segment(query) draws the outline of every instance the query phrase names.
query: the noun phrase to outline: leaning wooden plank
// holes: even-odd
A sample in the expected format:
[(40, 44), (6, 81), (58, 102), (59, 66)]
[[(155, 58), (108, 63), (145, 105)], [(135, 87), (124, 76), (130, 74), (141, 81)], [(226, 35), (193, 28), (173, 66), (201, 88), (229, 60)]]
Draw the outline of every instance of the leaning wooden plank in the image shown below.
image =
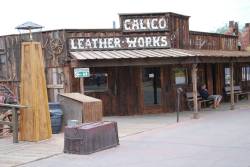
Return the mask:
[(49, 111), (48, 106), (48, 100), (44, 70), (44, 61), (42, 55), (42, 51), (40, 43), (36, 42), (23, 42), (22, 45), (22, 61), (21, 66), (20, 103), (23, 105), (27, 105), (31, 107), (26, 109), (21, 109), (20, 116), (20, 140), (33, 141), (38, 141), (50, 138), (51, 136), (51, 127)]

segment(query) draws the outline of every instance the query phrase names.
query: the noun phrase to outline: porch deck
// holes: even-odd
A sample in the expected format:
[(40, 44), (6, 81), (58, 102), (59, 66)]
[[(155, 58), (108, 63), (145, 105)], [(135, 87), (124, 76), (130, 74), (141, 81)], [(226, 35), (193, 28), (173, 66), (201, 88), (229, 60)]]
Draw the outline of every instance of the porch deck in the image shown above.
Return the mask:
[[(39, 142), (21, 142), (17, 144), (12, 144), (12, 137), (0, 138), (0, 161), (1, 167), (14, 166), (18, 165), (23, 164), (41, 159), (45, 159), (49, 157), (55, 156), (59, 154), (62, 154), (64, 138), (63, 137), (63, 133), (58, 134), (54, 134), (51, 139)], [(119, 136), (122, 142), (126, 137), (149, 131), (153, 131), (153, 130), (165, 127), (173, 127), (177, 126), (176, 121), (176, 113), (169, 113), (165, 114), (140, 115), (136, 116), (125, 116), (121, 117), (117, 116), (111, 117), (105, 117), (104, 120), (114, 121), (118, 121)], [(208, 116), (210, 116), (219, 112), (230, 112), (230, 103), (223, 103), (220, 107), (216, 109), (208, 108), (204, 109), (204, 111), (200, 112), (201, 118), (200, 120), (204, 119)], [(249, 101), (243, 100), (237, 103), (233, 112), (237, 112), (237, 110), (242, 109), (250, 109)], [(181, 112), (180, 117), (180, 123), (191, 120), (193, 113), (189, 111), (185, 112)]]

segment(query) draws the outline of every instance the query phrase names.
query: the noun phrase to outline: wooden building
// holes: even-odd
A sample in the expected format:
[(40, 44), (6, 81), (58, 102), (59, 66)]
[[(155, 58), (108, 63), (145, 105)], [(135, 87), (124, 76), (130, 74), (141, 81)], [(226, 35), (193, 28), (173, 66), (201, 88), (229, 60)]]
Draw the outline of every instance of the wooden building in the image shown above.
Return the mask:
[[(174, 13), (148, 13), (144, 14), (120, 14), (120, 29), (99, 29), (85, 30), (73, 29), (46, 31), (32, 35), (34, 39), (42, 43), (46, 68), (46, 72), (49, 101), (57, 101), (57, 94), (65, 92), (80, 92), (81, 84), (80, 79), (74, 77), (74, 68), (90, 68), (90, 77), (84, 79), (84, 86), (85, 94), (99, 98), (103, 101), (104, 115), (129, 115), (168, 112), (172, 112), (176, 110), (176, 90), (180, 87), (186, 92), (193, 91), (192, 70), (194, 75), (197, 69), (197, 87), (202, 83), (206, 83), (210, 94), (223, 94), (223, 89), (225, 85), (230, 83), (230, 78), (234, 80), (234, 85), (240, 85), (244, 91), (250, 91), (250, 52), (241, 51), (237, 51), (238, 36), (234, 35), (227, 35), (201, 32), (189, 31), (189, 16), (186, 16)], [(0, 83), (8, 85), (17, 92), (20, 80), (20, 43), (25, 36), (16, 35), (0, 36)], [(182, 95), (181, 104), (182, 109), (186, 109), (186, 104), (185, 97)], [(235, 68), (230, 72), (232, 66)], [(234, 77), (229, 77), (233, 74)]]

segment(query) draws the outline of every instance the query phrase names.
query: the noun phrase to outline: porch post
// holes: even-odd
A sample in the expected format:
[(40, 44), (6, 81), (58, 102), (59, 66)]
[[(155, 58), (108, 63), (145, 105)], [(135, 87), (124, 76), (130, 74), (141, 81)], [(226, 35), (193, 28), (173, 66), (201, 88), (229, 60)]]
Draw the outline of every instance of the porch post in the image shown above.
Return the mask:
[(193, 98), (194, 110), (193, 117), (194, 119), (198, 119), (199, 118), (198, 107), (197, 91), (197, 64), (193, 64), (192, 69), (192, 76), (193, 92)]
[(83, 94), (84, 94), (84, 78), (80, 78), (80, 93)]
[(233, 62), (231, 62), (230, 73), (230, 88), (231, 96), (230, 94), (231, 100), (231, 105), (230, 109), (233, 110), (234, 110), (234, 72), (233, 74), (234, 69)]

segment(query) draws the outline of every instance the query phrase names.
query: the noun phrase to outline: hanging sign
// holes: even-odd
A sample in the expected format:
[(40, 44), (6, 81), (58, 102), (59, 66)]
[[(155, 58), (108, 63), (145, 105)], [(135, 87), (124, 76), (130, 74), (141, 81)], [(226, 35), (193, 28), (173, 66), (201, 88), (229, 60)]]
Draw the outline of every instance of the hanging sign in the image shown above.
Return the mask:
[(90, 75), (90, 73), (89, 68), (74, 68), (74, 77), (77, 78), (83, 78), (91, 76)]

